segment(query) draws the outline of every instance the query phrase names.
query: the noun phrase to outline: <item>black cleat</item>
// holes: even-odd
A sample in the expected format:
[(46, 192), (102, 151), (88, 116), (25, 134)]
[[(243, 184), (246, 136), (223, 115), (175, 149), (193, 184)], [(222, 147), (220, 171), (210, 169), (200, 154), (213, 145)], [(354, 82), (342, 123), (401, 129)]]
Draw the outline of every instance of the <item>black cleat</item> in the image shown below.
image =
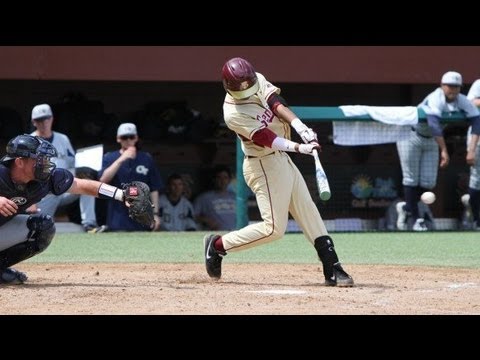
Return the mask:
[(4, 284), (13, 285), (23, 284), (28, 278), (26, 274), (22, 272), (16, 270), (12, 268), (7, 268), (1, 273), (0, 278), (0, 284)]
[(222, 254), (217, 251), (214, 247), (214, 242), (221, 236), (217, 235), (206, 235), (203, 240), (204, 242), (205, 261), (206, 267), (207, 272), (210, 277), (216, 279), (221, 279), (221, 268), (223, 257), (226, 253)]
[(326, 278), (325, 283), (326, 286), (351, 287), (355, 284), (354, 283), (353, 278), (347, 273), (344, 271), (339, 261), (333, 265), (333, 276), (330, 278)]

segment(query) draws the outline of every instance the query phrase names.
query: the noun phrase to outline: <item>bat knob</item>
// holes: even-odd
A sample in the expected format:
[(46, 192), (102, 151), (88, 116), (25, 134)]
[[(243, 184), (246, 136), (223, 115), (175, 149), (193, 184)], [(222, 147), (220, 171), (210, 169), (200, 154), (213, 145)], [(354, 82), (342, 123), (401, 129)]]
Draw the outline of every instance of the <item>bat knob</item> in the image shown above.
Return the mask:
[(320, 193), (320, 197), (322, 201), (326, 201), (330, 199), (331, 195), (331, 193), (326, 191), (324, 191)]

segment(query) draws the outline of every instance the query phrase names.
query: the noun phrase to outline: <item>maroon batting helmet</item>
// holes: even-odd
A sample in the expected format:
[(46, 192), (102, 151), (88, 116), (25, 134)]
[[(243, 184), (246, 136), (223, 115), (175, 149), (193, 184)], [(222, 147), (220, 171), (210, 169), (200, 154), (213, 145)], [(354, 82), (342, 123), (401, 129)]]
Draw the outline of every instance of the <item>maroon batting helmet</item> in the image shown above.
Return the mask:
[(236, 57), (227, 61), (223, 67), (222, 72), (223, 84), (225, 89), (230, 95), (236, 99), (245, 99), (255, 94), (259, 88), (258, 80), (253, 66), (246, 60), (242, 58)]

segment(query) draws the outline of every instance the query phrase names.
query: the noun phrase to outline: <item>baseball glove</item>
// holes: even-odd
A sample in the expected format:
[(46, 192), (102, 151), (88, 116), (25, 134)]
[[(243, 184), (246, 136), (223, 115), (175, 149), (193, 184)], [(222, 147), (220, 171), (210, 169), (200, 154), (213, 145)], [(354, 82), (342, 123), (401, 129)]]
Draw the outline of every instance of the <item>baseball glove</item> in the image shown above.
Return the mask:
[(127, 183), (123, 185), (124, 197), (124, 201), (127, 207), (128, 207), (129, 217), (152, 230), (155, 224), (154, 215), (154, 206), (151, 201), (150, 196), (150, 190), (147, 184), (139, 181), (132, 181), (134, 182)]

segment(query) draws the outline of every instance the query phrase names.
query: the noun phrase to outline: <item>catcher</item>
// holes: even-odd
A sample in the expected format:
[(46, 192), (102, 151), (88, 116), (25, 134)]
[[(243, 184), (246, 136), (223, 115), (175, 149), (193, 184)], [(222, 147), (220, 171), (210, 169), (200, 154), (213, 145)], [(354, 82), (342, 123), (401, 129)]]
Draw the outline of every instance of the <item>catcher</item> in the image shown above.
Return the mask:
[(6, 148), (7, 153), (0, 161), (0, 284), (22, 284), (27, 280), (27, 276), (23, 273), (12, 268), (11, 266), (40, 253), (49, 246), (55, 234), (55, 225), (52, 217), (41, 213), (30, 214), (26, 213), (26, 209), (39, 201), (49, 193), (60, 195), (66, 192), (77, 194), (93, 195), (99, 198), (112, 199), (122, 202), (128, 207), (130, 217), (150, 229), (155, 226), (153, 206), (150, 200), (150, 191), (147, 185), (141, 182), (133, 182), (125, 185), (122, 189), (93, 180), (75, 178), (68, 170), (57, 167), (50, 159), (58, 154), (55, 148), (51, 143), (38, 137), (26, 134), (17, 136), (9, 141)]

